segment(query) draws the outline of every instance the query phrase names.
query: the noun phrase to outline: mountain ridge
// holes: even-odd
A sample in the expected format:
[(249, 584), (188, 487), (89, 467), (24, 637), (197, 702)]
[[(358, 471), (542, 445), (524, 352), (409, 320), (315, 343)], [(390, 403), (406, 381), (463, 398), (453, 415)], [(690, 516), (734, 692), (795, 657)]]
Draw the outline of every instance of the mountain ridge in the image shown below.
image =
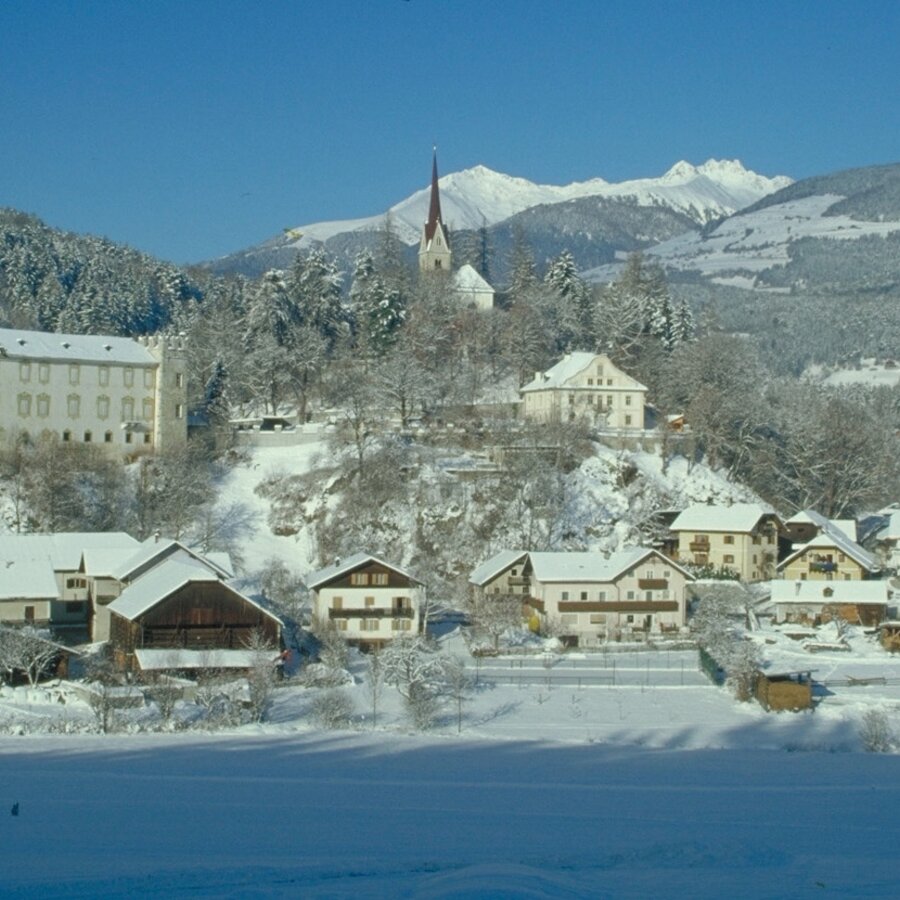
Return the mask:
[[(680, 160), (659, 177), (635, 179), (614, 183), (598, 178), (561, 185), (539, 184), (520, 177), (500, 173), (480, 164), (439, 178), (443, 218), (452, 231), (476, 230), (483, 225), (494, 226), (528, 209), (592, 197), (622, 200), (637, 206), (664, 207), (686, 216), (699, 226), (728, 215), (793, 182), (786, 176), (767, 177), (747, 169), (737, 160), (708, 160), (699, 166)], [(346, 220), (325, 221), (296, 226), (242, 251), (203, 264), (217, 272), (242, 271), (248, 274), (273, 266), (286, 267), (296, 252), (349, 234), (368, 235), (381, 227), (388, 213), (399, 239), (409, 247), (417, 243), (427, 214), (429, 187), (423, 187), (378, 215)]]

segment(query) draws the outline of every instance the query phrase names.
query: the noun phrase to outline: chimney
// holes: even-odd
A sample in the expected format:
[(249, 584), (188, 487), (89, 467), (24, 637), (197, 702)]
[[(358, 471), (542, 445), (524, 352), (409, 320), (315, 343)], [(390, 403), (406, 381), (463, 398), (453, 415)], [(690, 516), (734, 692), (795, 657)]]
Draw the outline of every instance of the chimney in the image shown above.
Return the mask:
[(161, 535), (160, 531), (158, 530), (154, 532), (154, 543), (158, 543), (160, 539)]
[(334, 563), (333, 563), (335, 567), (340, 566), (341, 562), (341, 557), (337, 556), (334, 559)]

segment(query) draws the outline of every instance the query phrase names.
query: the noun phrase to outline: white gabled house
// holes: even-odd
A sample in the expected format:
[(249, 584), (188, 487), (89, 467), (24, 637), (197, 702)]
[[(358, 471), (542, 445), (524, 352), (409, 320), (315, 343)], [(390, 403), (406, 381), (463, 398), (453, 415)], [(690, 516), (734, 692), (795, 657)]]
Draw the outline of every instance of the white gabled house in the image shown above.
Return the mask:
[(682, 511), (671, 524), (670, 530), (677, 539), (675, 554), (682, 563), (728, 569), (737, 574), (742, 581), (756, 581), (774, 577), (778, 555), (778, 538), (783, 529), (783, 525), (777, 515), (754, 503), (736, 503), (729, 506), (695, 504)]
[(574, 646), (595, 646), (610, 640), (676, 631), (685, 625), (685, 587), (694, 577), (655, 548), (635, 547), (607, 555), (595, 552), (548, 552), (502, 551), (475, 569), (468, 579), (482, 602), (489, 602), (492, 595), (508, 594), (521, 595), (525, 614), (533, 617), (532, 625), (556, 632), (568, 644)]
[(573, 351), (545, 372), (537, 372), (533, 380), (521, 388), (523, 400), (523, 415), (525, 419), (542, 423), (557, 423), (581, 420), (617, 431), (636, 431), (644, 429), (644, 411), (647, 388), (613, 364), (607, 355)]
[(495, 300), (495, 292), (493, 288), (477, 271), (474, 267), (467, 263), (459, 268), (453, 275), (452, 282), (454, 291), (461, 304), (466, 307), (471, 307), (481, 311), (493, 309)]
[(400, 634), (419, 632), (423, 626), (423, 613), (425, 602), (425, 588), (423, 583), (405, 570), (366, 553), (358, 553), (309, 574), (305, 580), (312, 596), (314, 622), (317, 628), (334, 626), (349, 643), (366, 648), (381, 646)]

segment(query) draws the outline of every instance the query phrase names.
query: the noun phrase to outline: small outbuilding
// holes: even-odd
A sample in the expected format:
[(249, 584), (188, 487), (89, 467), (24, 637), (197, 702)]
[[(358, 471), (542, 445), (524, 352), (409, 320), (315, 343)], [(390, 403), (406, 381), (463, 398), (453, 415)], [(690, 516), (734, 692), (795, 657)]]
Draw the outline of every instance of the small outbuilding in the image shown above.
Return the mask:
[(771, 673), (758, 672), (755, 687), (755, 697), (767, 711), (776, 711), (787, 710), (796, 711), (813, 708), (811, 671), (799, 671), (797, 672)]

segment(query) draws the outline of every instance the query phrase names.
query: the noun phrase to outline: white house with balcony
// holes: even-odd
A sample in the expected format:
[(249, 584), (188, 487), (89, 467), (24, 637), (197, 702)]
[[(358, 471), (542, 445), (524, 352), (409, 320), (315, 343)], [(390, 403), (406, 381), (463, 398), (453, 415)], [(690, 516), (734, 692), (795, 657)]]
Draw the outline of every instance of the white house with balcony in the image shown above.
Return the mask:
[(423, 612), (425, 605), (425, 588), (422, 582), (403, 569), (369, 554), (358, 553), (309, 574), (305, 580), (312, 596), (313, 616), (316, 629), (335, 627), (350, 644), (367, 648), (380, 647), (402, 633), (419, 633), (423, 625)]
[(483, 563), (470, 574), (469, 582), (477, 593), (479, 603), (489, 603), (492, 595), (521, 595), (525, 614), (531, 617), (533, 627), (558, 634), (567, 645), (590, 647), (612, 640), (678, 631), (685, 623), (685, 585), (694, 579), (687, 571), (653, 548), (635, 547), (608, 554), (593, 552), (552, 552), (502, 551)]

